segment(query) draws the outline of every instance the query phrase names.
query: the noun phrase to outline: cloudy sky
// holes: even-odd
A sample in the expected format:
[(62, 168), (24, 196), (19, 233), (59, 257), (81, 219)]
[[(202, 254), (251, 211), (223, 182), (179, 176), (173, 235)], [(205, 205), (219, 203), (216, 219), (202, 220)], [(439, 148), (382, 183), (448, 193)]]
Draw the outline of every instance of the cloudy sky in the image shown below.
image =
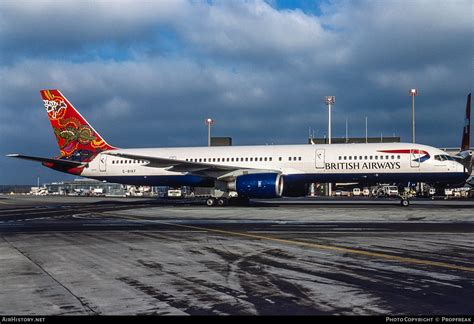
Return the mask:
[(327, 133), (327, 111), (323, 99), (325, 95), (336, 95), (336, 103), (333, 109), (333, 136), (344, 136), (347, 117), (350, 136), (365, 136), (365, 116), (368, 116), (369, 136), (401, 136), (402, 141), (411, 142), (411, 99), (408, 94), (409, 88), (416, 87), (417, 142), (440, 147), (460, 145), (466, 96), (473, 88), (473, 4), (471, 0), (381, 1), (306, 1), (274, 0), (263, 1), (101, 0), (63, 1), (41, 0), (2, 0), (0, 6), (0, 184), (34, 184), (40, 176), (41, 182), (68, 179), (67, 175), (55, 172), (34, 163), (6, 158), (4, 154), (19, 153), (42, 156), (56, 156), (58, 152), (54, 136), (39, 96), (39, 89), (59, 88), (108, 142), (118, 147), (205, 146), (207, 141), (206, 117), (214, 117), (213, 136), (231, 136), (235, 145), (306, 143), (310, 127), (319, 138)]

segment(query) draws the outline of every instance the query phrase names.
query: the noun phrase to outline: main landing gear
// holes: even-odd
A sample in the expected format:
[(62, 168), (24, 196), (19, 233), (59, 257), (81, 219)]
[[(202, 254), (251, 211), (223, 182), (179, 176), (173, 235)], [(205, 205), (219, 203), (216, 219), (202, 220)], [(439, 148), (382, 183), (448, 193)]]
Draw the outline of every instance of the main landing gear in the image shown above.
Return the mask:
[(224, 197), (214, 198), (216, 197), (211, 197), (206, 200), (206, 205), (209, 207), (217, 206), (218, 207), (222, 207), (230, 205), (233, 206), (248, 206), (249, 202), (249, 198), (238, 197), (234, 197), (228, 198)]

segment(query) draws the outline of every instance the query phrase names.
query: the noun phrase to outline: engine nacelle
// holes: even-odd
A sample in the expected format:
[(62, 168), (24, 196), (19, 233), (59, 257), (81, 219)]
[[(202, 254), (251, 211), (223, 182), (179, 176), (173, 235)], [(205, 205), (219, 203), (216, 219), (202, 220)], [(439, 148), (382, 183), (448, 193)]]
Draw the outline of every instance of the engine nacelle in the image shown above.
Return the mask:
[(249, 174), (238, 176), (235, 181), (235, 191), (241, 196), (251, 198), (272, 198), (281, 197), (282, 195), (284, 185), (283, 184), (283, 178), (280, 174), (276, 173), (256, 173), (254, 174)]

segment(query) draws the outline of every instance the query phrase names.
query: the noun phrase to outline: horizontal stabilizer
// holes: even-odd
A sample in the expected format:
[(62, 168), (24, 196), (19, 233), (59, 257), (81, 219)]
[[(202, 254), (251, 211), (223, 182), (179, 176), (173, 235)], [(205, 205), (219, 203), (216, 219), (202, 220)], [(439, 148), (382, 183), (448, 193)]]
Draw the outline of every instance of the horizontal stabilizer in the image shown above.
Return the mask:
[(6, 156), (11, 157), (18, 158), (28, 160), (45, 163), (51, 163), (55, 165), (55, 166), (67, 168), (73, 168), (78, 167), (83, 165), (83, 163), (75, 161), (72, 161), (60, 159), (47, 158), (41, 157), (29, 156), (18, 154), (9, 154)]
[(453, 157), (457, 160), (470, 160), (472, 158), (473, 152), (469, 150), (465, 150), (467, 151), (462, 151), (458, 153), (454, 156)]

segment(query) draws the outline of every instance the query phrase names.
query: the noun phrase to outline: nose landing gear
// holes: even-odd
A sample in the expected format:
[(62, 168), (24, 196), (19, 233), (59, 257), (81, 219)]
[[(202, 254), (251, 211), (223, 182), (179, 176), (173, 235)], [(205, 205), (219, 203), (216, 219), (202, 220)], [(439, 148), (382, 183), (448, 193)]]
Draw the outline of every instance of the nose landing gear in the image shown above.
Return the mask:
[(400, 206), (407, 207), (410, 205), (409, 199), (408, 201), (408, 198), (402, 198), (400, 204), (402, 205)]

